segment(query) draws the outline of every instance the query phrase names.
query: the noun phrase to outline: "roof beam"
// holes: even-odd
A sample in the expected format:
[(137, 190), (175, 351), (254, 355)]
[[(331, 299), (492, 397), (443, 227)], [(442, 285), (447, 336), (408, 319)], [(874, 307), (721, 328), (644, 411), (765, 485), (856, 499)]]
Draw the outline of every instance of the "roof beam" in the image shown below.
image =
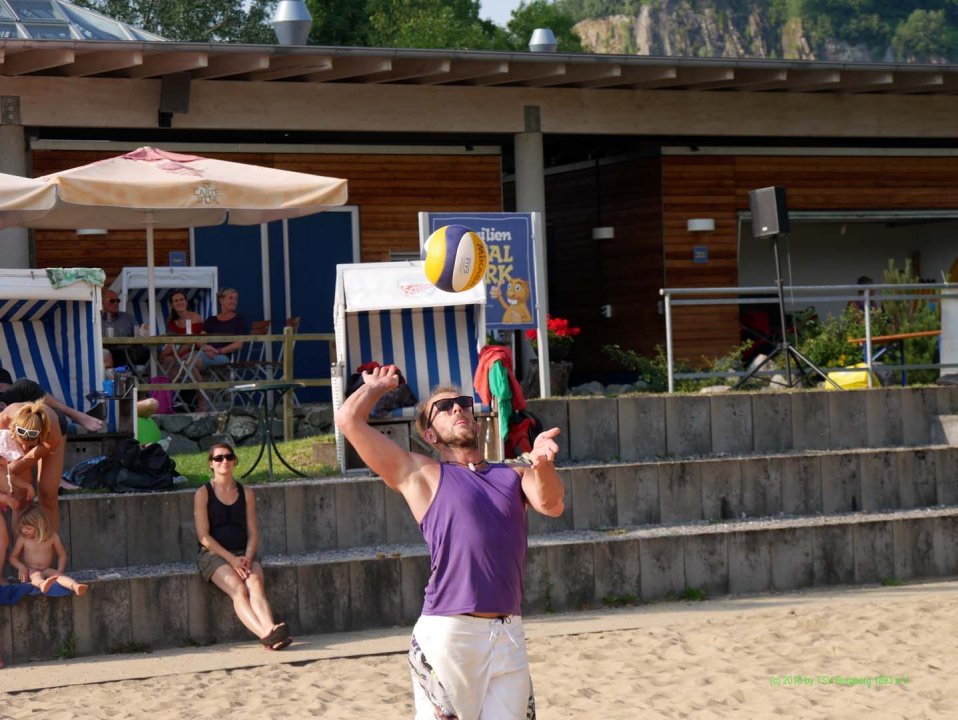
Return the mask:
[(72, 64), (64, 67), (64, 74), (70, 77), (84, 77), (128, 69), (142, 65), (143, 61), (143, 55), (142, 51), (124, 52), (97, 51), (79, 55)]
[(392, 69), (385, 72), (371, 74), (364, 76), (363, 81), (370, 83), (378, 83), (395, 82), (407, 80), (412, 80), (424, 77), (442, 77), (451, 70), (452, 64), (450, 60), (418, 60), (408, 61), (402, 60), (398, 62), (394, 60)]
[(929, 92), (935, 90), (943, 88), (945, 85), (944, 77), (942, 73), (933, 72), (929, 73), (921, 72), (907, 73), (894, 73), (894, 80), (892, 89), (894, 92), (907, 93)]
[(620, 80), (622, 75), (622, 69), (619, 64), (598, 64), (566, 65), (564, 73), (555, 76), (531, 79), (524, 84), (531, 87), (544, 87), (562, 85), (576, 85), (580, 83), (607, 80)]
[(759, 86), (771, 83), (781, 83), (787, 79), (787, 70), (736, 68), (731, 80), (719, 80), (712, 82), (703, 82), (691, 87), (692, 89), (701, 90), (716, 90), (720, 89), (749, 90), (754, 86)]
[(393, 65), (392, 60), (388, 58), (365, 57), (343, 58), (332, 58), (331, 65), (326, 69), (304, 76), (303, 80), (309, 82), (325, 82), (346, 79), (357, 78), (361, 79), (367, 75), (391, 71)]
[(611, 76), (578, 82), (576, 87), (585, 88), (625, 87), (634, 88), (639, 88), (662, 81), (673, 80), (677, 77), (677, 71), (674, 66), (664, 67), (639, 67), (626, 65), (620, 67), (621, 72), (618, 77)]
[(164, 75), (192, 71), (206, 67), (208, 63), (208, 52), (162, 52), (144, 58), (143, 63), (124, 74), (131, 78), (141, 78), (160, 77)]
[(785, 80), (772, 80), (753, 84), (747, 89), (751, 91), (782, 90), (786, 89), (801, 92), (806, 91), (835, 88), (841, 80), (841, 73), (833, 70), (787, 70)]
[(3, 67), (5, 75), (23, 75), (71, 64), (76, 59), (73, 49), (61, 48), (41, 49), (37, 48), (5, 56)]
[(842, 73), (841, 80), (837, 89), (840, 92), (850, 93), (857, 92), (875, 92), (889, 89), (894, 84), (894, 74), (889, 72), (855, 71), (847, 72)]
[(306, 76), (332, 67), (334, 60), (328, 55), (296, 54), (295, 55), (271, 56), (268, 70), (250, 73), (246, 76), (248, 80), (257, 81), (271, 81), (294, 77)]
[(415, 81), (421, 84), (442, 84), (467, 80), (483, 77), (491, 77), (500, 76), (508, 73), (509, 63), (505, 61), (461, 61), (455, 60), (448, 72), (440, 76), (421, 77)]
[(237, 53), (233, 54), (217, 55), (209, 57), (207, 66), (193, 72), (193, 79), (212, 79), (246, 74), (268, 69), (270, 65), (270, 56), (265, 53)]
[(479, 77), (472, 80), (467, 84), (486, 86), (492, 86), (524, 82), (537, 78), (546, 78), (565, 74), (565, 64), (556, 62), (534, 62), (530, 63), (514, 64), (510, 63), (508, 72), (504, 75), (498, 74)]

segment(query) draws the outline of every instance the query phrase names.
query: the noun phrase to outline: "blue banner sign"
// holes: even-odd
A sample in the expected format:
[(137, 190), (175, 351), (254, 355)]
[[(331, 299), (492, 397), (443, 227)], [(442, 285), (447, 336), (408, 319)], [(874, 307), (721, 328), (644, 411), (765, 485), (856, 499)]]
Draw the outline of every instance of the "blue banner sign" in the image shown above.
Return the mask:
[(428, 234), (446, 225), (457, 224), (467, 227), (481, 236), (485, 242), (488, 250), (489, 263), (485, 277), (487, 299), (486, 308), (486, 329), (520, 330), (536, 327), (536, 287), (532, 221), (530, 213), (428, 213)]

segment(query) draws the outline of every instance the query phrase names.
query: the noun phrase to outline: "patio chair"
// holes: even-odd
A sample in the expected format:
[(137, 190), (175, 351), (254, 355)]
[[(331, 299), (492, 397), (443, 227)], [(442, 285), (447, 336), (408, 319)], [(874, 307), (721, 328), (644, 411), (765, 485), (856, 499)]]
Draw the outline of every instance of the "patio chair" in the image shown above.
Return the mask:
[[(263, 375), (263, 369), (267, 354), (267, 342), (256, 337), (269, 334), (271, 324), (269, 320), (253, 321), (250, 326), (250, 340), (245, 342), (232, 356), (229, 362), (221, 365), (212, 365), (208, 371), (211, 379), (231, 382), (235, 384), (256, 382), (272, 378)], [(247, 395), (218, 391), (212, 399), (217, 408), (221, 405), (229, 406), (237, 401), (242, 402)], [(261, 404), (263, 398), (259, 398), (256, 404)]]
[[(334, 409), (338, 409), (345, 398), (347, 379), (360, 366), (369, 362), (398, 365), (417, 400), (425, 400), (436, 385), (455, 385), (474, 397), (483, 435), (488, 438), (487, 457), (497, 459), (502, 457), (497, 440), (496, 419), (488, 406), (481, 405), (473, 387), (473, 377), (478, 361), (479, 348), (485, 341), (485, 291), (483, 285), (462, 293), (444, 293), (426, 282), (420, 261), (346, 264), (338, 266), (334, 313), (337, 356), (332, 375)], [(429, 454), (432, 450), (419, 440), (413, 427), (415, 408), (402, 407), (370, 421), (406, 448)], [(364, 467), (338, 432), (337, 451), (343, 472)]]

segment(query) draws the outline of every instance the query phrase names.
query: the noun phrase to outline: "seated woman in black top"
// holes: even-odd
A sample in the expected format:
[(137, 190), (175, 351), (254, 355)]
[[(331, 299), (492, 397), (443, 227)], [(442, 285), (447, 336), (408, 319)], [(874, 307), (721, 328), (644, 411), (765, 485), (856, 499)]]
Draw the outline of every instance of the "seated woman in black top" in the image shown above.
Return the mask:
[(236, 460), (234, 449), (229, 444), (219, 443), (209, 449), (209, 464), (214, 477), (196, 492), (194, 500), (194, 519), (200, 547), (197, 562), (202, 577), (217, 586), (231, 597), (237, 616), (244, 626), (256, 635), (267, 649), (280, 650), (292, 643), (286, 623), (275, 623), (266, 595), (262, 567), (256, 558), (258, 538), (254, 494), (233, 479)]

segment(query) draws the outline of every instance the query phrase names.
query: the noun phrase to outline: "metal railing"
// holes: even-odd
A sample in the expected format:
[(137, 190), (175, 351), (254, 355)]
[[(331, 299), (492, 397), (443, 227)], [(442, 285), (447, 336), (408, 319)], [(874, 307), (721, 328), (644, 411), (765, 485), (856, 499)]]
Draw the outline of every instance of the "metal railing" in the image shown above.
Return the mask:
[[(335, 335), (330, 333), (297, 333), (287, 326), (282, 334), (246, 335), (212, 335), (103, 338), (104, 349), (116, 348), (120, 349), (132, 346), (142, 346), (150, 348), (152, 357), (166, 344), (186, 345), (193, 342), (206, 344), (212, 342), (218, 343), (247, 342), (281, 343), (281, 373), (275, 380), (301, 383), (307, 387), (331, 387), (331, 378), (296, 378), (294, 363), (294, 348), (297, 343), (310, 342), (326, 342), (330, 359), (336, 359)], [(249, 379), (196, 381), (161, 383), (137, 382), (137, 391), (166, 390), (177, 392), (184, 390), (207, 390), (224, 391), (230, 388), (249, 383)], [(293, 433), (293, 399), (287, 393), (283, 400), (284, 437), (291, 438)]]
[[(747, 371), (719, 371), (676, 373), (674, 363), (674, 347), (672, 313), (673, 308), (682, 306), (765, 305), (778, 300), (778, 288), (774, 286), (754, 287), (686, 288), (662, 288), (659, 293), (663, 298), (666, 332), (666, 352), (668, 379), (668, 392), (675, 392), (675, 379), (695, 379), (737, 377), (745, 376)], [(809, 302), (838, 302), (861, 301), (863, 307), (870, 308), (873, 301), (923, 300), (940, 299), (943, 295), (958, 298), (958, 288), (952, 283), (903, 283), (899, 284), (839, 285), (823, 285), (785, 286), (786, 308), (793, 312), (796, 301)], [(865, 328), (864, 353), (868, 386), (872, 388), (874, 363), (871, 313), (866, 311), (863, 315)], [(958, 367), (958, 363), (939, 363), (928, 364), (901, 364), (896, 367), (906, 371)], [(860, 372), (861, 368), (824, 368), (829, 372)], [(767, 375), (775, 371), (764, 371), (760, 375)], [(906, 292), (911, 290), (920, 290), (923, 292)], [(740, 297), (744, 295), (761, 297)]]

